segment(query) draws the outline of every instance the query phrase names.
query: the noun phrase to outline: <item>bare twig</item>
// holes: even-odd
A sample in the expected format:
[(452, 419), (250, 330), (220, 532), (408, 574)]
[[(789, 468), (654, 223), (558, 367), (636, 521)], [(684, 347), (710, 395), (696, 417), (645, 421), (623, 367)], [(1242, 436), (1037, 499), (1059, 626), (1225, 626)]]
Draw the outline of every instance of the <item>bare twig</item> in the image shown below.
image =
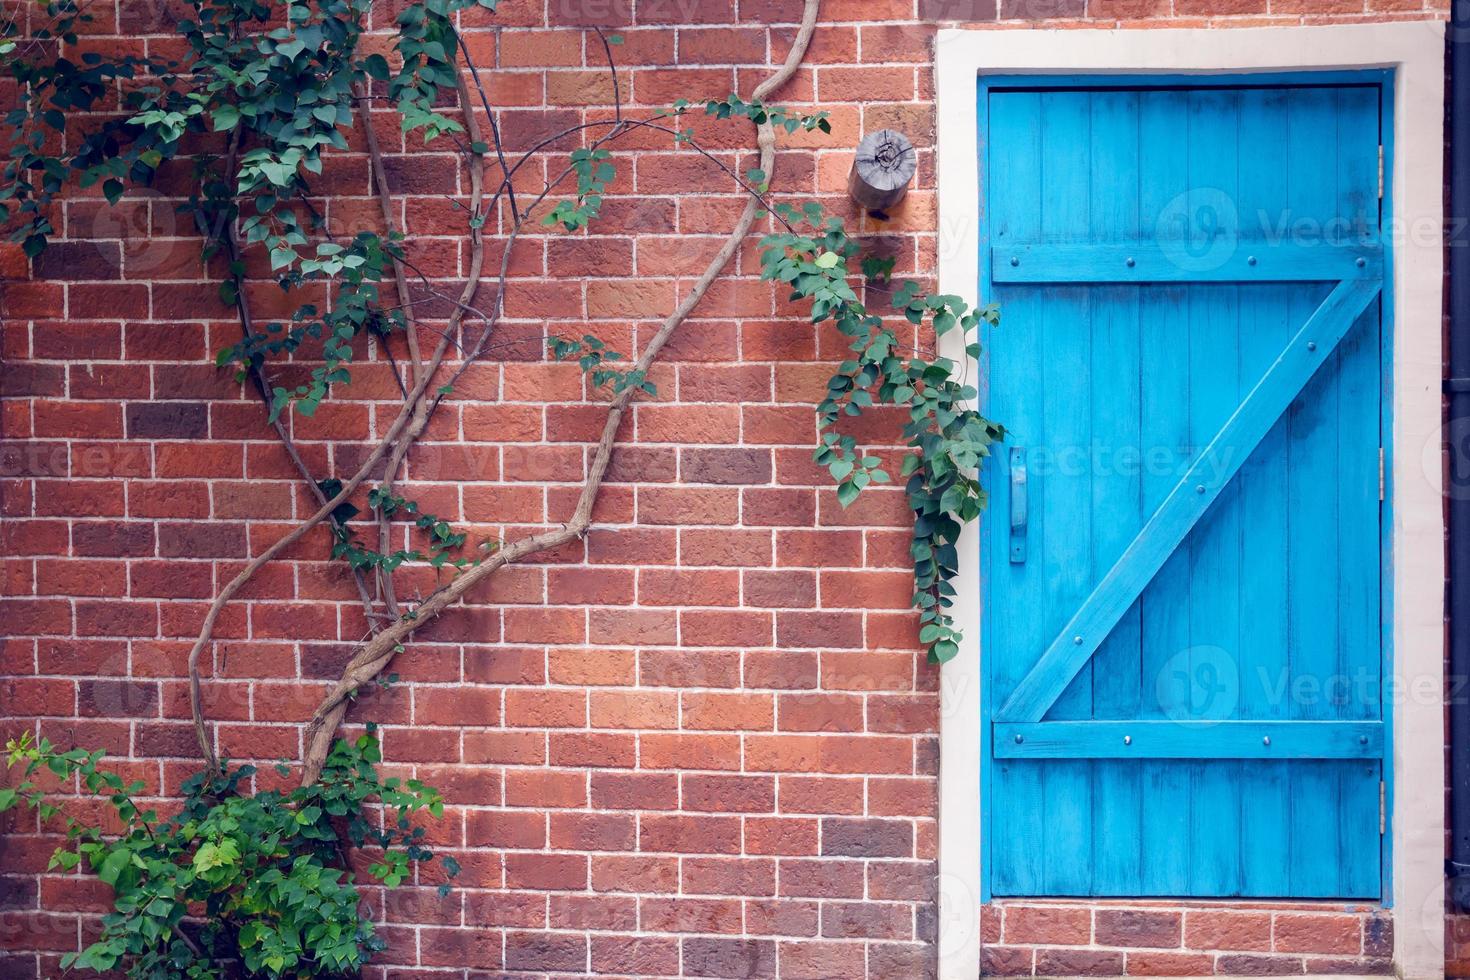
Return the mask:
[[(369, 108), (363, 109), (362, 116), (375, 192), (380, 204), (385, 230), (390, 239), (395, 230), (395, 223), (393, 218), (391, 193), (381, 150)], [(404, 313), (406, 341), (412, 369), (416, 373), (411, 377), (416, 381), (418, 371), (422, 370), (422, 365), (412, 301), (408, 288), (403, 263), (394, 255), (393, 262), (395, 281), (400, 305)]]
[[(423, 382), (437, 372), (463, 320), (466, 310), (478, 294), (484, 262), (483, 220), (484, 216), (484, 161), (482, 152), (471, 149), (467, 153), (471, 190), (469, 233), (471, 244), (470, 263), (460, 297), (450, 315), (448, 326), (440, 340), (430, 364), (423, 369)], [(397, 439), (390, 454), (384, 476), (384, 491), (390, 493), (394, 481), (412, 446), (425, 429), (439, 398), (428, 398), (426, 387), (414, 404), (412, 422)], [(456, 89), (465, 117), (465, 125), (472, 147), (480, 143), (480, 132), (462, 73), (456, 71)], [(401, 615), (389, 570), (384, 570), (378, 575), (383, 597), (389, 612), (396, 617)], [(379, 509), (380, 552), (387, 553), (391, 532), (391, 522), (386, 511)], [(502, 266), (502, 285), (507, 269), (510, 250), (507, 246)], [(501, 309), (503, 288), (497, 291), (496, 310)]]
[[(591, 525), (591, 515), (610, 463), (620, 423), (639, 388), (629, 385), (611, 401), (600, 439), (596, 445), (586, 479), (570, 520), (560, 527), (524, 537), (495, 552), (419, 605), (411, 614), (390, 625), (364, 644), (351, 659), (338, 682), (318, 707), (306, 729), (302, 780), (308, 784), (317, 780), (352, 693), (375, 678), (387, 665), (414, 630), (430, 621), (503, 566), (583, 537)], [(680, 324), (688, 317), (736, 253), (761, 210), (761, 201), (751, 196), (729, 237), (687, 294), (662, 324), (635, 362), (631, 370), (646, 372)], [(753, 91), (753, 98), (760, 100), (792, 77), (804, 56), (814, 29), (820, 0), (805, 0), (803, 21), (784, 64)], [(757, 127), (762, 170), (770, 175), (775, 161), (775, 132), (769, 120)]]

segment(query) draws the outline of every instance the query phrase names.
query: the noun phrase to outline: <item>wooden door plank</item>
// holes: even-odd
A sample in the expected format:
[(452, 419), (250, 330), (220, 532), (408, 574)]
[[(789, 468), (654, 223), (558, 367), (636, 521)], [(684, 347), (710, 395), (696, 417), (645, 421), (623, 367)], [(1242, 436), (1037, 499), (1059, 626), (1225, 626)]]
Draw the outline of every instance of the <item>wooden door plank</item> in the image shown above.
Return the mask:
[[(1091, 405), (1095, 395), (1106, 398), (1104, 390), (1093, 388), (1091, 370), (1092, 331), (1090, 290), (1084, 286), (1042, 287), (1043, 325), (1042, 401), (1045, 418), (1045, 448), (1051, 456), (1046, 493), (1038, 500), (1046, 527), (1061, 531), (1045, 535), (1036, 554), (1044, 569), (1047, 634), (1054, 632), (1091, 590), (1091, 468), (1085, 449), (1092, 444)], [(1091, 92), (1059, 91), (1042, 93), (1042, 237), (1049, 239), (1086, 237), (1090, 223), (1090, 154)], [(1093, 861), (1091, 768), (1087, 761), (1058, 761), (1045, 767), (1043, 775), (1046, 796), (1045, 875), (1048, 890), (1054, 894), (1089, 894)], [(1092, 716), (1091, 665), (1084, 667), (1059, 694), (1053, 709), (1053, 717), (1084, 719)], [(1080, 459), (1069, 451), (1075, 447), (1083, 450)]]
[[(1036, 93), (1009, 93), (990, 97), (989, 184), (1006, 190), (987, 194), (992, 240), (1034, 241), (1040, 232), (1040, 96)], [(992, 805), (988, 831), (991, 891), (998, 895), (1043, 895), (1045, 801), (1041, 762), (997, 760), (990, 769)], [(1044, 587), (1042, 564), (1033, 559), (1047, 532), (1041, 507), (1032, 507), (1028, 535), (1033, 548), (1027, 563), (1012, 564), (1003, 548), (991, 548), (987, 557), (987, 617), (993, 617), (991, 635), (1000, 639), (988, 656), (991, 698), (1005, 698), (1032, 664), (1028, 653), (1046, 643), (1045, 606), (1034, 599)], [(1007, 327), (992, 335), (991, 416), (1007, 418), (1008, 445), (1026, 448), (1043, 445), (1045, 436), (1039, 387), (1027, 381), (1039, 376), (1043, 362), (1041, 304), (1034, 289), (998, 287), (994, 299), (1004, 305)], [(1009, 511), (1009, 480), (1002, 480), (991, 490), (998, 495), (989, 509), (995, 519)], [(1046, 475), (1033, 476), (1030, 490), (1037, 501), (1046, 490)]]
[[(1337, 350), (1327, 358), (1328, 366), (1309, 380), (1289, 410), (1288, 531), (1288, 607), (1292, 685), (1286, 689), (1291, 719), (1332, 720), (1338, 716), (1325, 687), (1337, 670), (1339, 561), (1337, 554), (1338, 405)], [(1288, 145), (1283, 167), (1288, 176), (1291, 212), (1298, 228), (1325, 230), (1338, 214), (1338, 144), (1335, 94), (1329, 89), (1297, 89), (1288, 95)], [(1338, 894), (1340, 785), (1336, 763), (1304, 762), (1292, 765), (1290, 893), (1303, 897), (1323, 897)], [(1298, 317), (1314, 296), (1311, 290), (1301, 290), (1293, 300)]]
[(1242, 464), (1244, 454), (1255, 446), (1335, 348), (1348, 327), (1378, 294), (1382, 283), (1358, 280), (1341, 282), (1313, 312), (1266, 374), (1181, 479), (1132, 544), (1065, 626), (997, 713), (997, 721), (1039, 721), (1077, 675), (1106, 636)]
[[(1094, 582), (1113, 564), (1142, 525), (1140, 348), (1139, 285), (1094, 286), (1091, 376), (1102, 381), (1091, 401), (1093, 435), (1090, 582)], [(1137, 91), (1094, 92), (1091, 123), (1091, 192), (1090, 239), (1100, 242), (1137, 239), (1139, 230), (1139, 128)], [(1099, 760), (1093, 763), (1093, 894), (1130, 894), (1141, 889), (1142, 831), (1141, 773), (1137, 764), (1129, 761)], [(1092, 718), (1136, 719), (1141, 703), (1142, 681), (1139, 669), (1141, 637), (1138, 603), (1133, 603), (1095, 656), (1092, 678)]]
[(993, 280), (998, 283), (1090, 283), (1233, 282), (1252, 283), (1381, 279), (1383, 274), (1383, 248), (1376, 240), (1365, 243), (1353, 240), (1328, 245), (1316, 237), (1305, 241), (1294, 240), (1243, 242), (1226, 257), (1197, 263), (1180, 261), (1181, 246), (1145, 240), (1122, 242), (1048, 242), (1025, 245), (1014, 244), (992, 249), (990, 260)]
[[(1238, 661), (1240, 515), (1237, 484), (1232, 480), (1223, 485), (1213, 503), (1203, 511), (1185, 540), (1190, 566), (1190, 643), (1183, 657), (1188, 678), (1189, 719), (1214, 721), (1235, 716), (1239, 706), (1228, 685), (1220, 681), (1234, 670)], [(1216, 242), (1239, 236), (1237, 172), (1238, 108), (1235, 91), (1211, 89), (1190, 93), (1190, 214), (1195, 217), (1193, 255), (1209, 255)], [(1204, 447), (1240, 405), (1238, 287), (1229, 282), (1190, 285), (1191, 318), (1189, 434), (1191, 446)], [(1190, 894), (1233, 895), (1241, 891), (1239, 763), (1221, 758), (1191, 764)], [(1226, 442), (1222, 451), (1243, 454), (1251, 449)]]
[[(1188, 322), (1184, 285), (1148, 285), (1141, 290), (1141, 439), (1147, 455), (1142, 478), (1143, 514), (1151, 514), (1160, 506), (1189, 461), (1188, 428), (1190, 326)], [(1189, 878), (1189, 832), (1192, 803), (1187, 767), (1179, 762), (1147, 761), (1140, 764), (1142, 807), (1142, 894), (1186, 894)], [(1140, 598), (1142, 718), (1176, 718), (1188, 705), (1178, 700), (1176, 688), (1168, 683), (1176, 654), (1188, 646), (1188, 560), (1183, 553), (1171, 554)], [(1184, 92), (1156, 91), (1140, 95), (1140, 227), (1157, 235), (1159, 227), (1167, 227), (1188, 187), (1187, 107)]]
[[(1379, 303), (1373, 303), (1339, 345), (1336, 377), (1338, 415), (1337, 546), (1339, 570), (1338, 667), (1340, 682), (1334, 698), (1338, 718), (1347, 720), (1380, 719), (1381, 645), (1379, 559), (1378, 447), (1383, 445), (1380, 435)], [(1337, 211), (1343, 219), (1336, 234), (1357, 238), (1378, 233), (1377, 158), (1373, 140), (1363, 138), (1378, 127), (1379, 91), (1367, 88), (1346, 88), (1337, 90)], [(1381, 846), (1376, 817), (1380, 764), (1375, 762), (1339, 767), (1339, 894), (1354, 896), (1377, 895), (1381, 888)]]
[[(1250, 572), (1241, 578), (1238, 683), (1241, 717), (1284, 720), (1288, 705), (1280, 693), (1288, 647), (1286, 611), (1287, 572), (1286, 459), (1286, 420), (1278, 420), (1251, 454), (1237, 478), (1243, 515), (1240, 565)], [(1240, 836), (1244, 893), (1254, 895), (1289, 895), (1288, 863), (1283, 852), (1289, 843), (1290, 800), (1287, 763), (1258, 759), (1242, 769), (1240, 793), (1250, 802), (1250, 818), (1242, 822)], [(1253, 233), (1261, 233), (1261, 214), (1270, 222), (1287, 211), (1288, 193), (1282, 163), (1286, 155), (1286, 104), (1283, 90), (1257, 89), (1241, 93), (1241, 139), (1254, 149), (1240, 158), (1239, 183), (1240, 208)], [(1288, 304), (1300, 286), (1280, 283), (1240, 291), (1241, 379), (1248, 388), (1258, 382), (1292, 335)]]
[(1112, 721), (1047, 721), (1036, 723), (995, 723), (993, 744), (996, 757), (1022, 759), (1244, 759), (1255, 760), (1356, 759), (1377, 760), (1385, 745), (1382, 721), (1268, 721), (1236, 719), (1214, 722), (1116, 720)]

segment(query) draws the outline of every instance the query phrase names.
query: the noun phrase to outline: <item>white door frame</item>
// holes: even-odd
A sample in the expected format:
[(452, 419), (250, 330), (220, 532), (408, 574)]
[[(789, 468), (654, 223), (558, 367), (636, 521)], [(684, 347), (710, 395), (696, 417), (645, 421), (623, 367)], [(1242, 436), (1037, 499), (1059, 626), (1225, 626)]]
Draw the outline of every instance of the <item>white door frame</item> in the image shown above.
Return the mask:
[[(1444, 24), (1435, 20), (1378, 24), (1252, 28), (1093, 30), (940, 30), (936, 43), (939, 289), (978, 300), (980, 252), (977, 80), (981, 74), (1163, 74), (1385, 68), (1394, 69), (1393, 278), (1392, 452), (1391, 596), (1394, 663), (1384, 696), (1392, 701), (1392, 911), (1395, 921), (1395, 969), (1406, 980), (1443, 977), (1443, 582), (1443, 518), (1440, 467), (1443, 229)], [(958, 657), (943, 667), (939, 831), (939, 977), (943, 980), (976, 980), (980, 965), (981, 830), (981, 688), (979, 527), (973, 525), (961, 538), (956, 618), (965, 635)], [(957, 361), (965, 357), (957, 331), (945, 338), (945, 352)]]

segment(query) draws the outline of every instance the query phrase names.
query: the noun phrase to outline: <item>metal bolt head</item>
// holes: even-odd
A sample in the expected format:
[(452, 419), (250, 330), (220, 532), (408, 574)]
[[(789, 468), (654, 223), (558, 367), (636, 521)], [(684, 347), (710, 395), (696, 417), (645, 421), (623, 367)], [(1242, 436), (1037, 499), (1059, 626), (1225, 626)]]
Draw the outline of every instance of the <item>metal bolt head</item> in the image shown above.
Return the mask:
[(1270, 746), (1271, 742), (1270, 736), (1263, 736), (1263, 745)]
[(1366, 265), (1366, 259), (1362, 257), (1357, 258), (1355, 263), (1358, 268), (1364, 268)]
[(1306, 346), (1308, 351), (1315, 351), (1317, 348), (1317, 343), (1309, 341)]
[(1019, 266), (1020, 262), (1018, 257), (1014, 256), (1010, 258), (1010, 264), (1013, 268)]
[(1196, 492), (1200, 494), (1205, 493), (1206, 489), (1205, 484), (1199, 484), (1196, 488)]
[(1131, 735), (1126, 735), (1122, 738), (1125, 745), (1131, 745)]
[(1368, 744), (1369, 740), (1368, 735), (1360, 735), (1358, 740), (1360, 744), (1364, 745)]
[(1127, 257), (1125, 263), (1129, 268), (1133, 268), (1136, 264), (1136, 260), (1132, 257)]
[(1023, 735), (1018, 733), (1013, 736), (1015, 743), (1019, 744), (1024, 741)]
[(1074, 644), (1079, 645), (1083, 644), (1083, 638), (1080, 634), (1074, 636), (1073, 640)]
[(1253, 255), (1248, 257), (1247, 261), (1248, 265), (1253, 266), (1257, 265), (1257, 258)]

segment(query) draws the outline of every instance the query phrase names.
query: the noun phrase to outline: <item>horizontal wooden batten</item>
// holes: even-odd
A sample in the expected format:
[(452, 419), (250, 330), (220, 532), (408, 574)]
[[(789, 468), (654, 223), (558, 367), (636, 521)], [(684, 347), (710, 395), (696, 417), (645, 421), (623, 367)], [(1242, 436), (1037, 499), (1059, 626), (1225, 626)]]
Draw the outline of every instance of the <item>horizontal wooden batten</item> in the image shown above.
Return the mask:
[(1383, 724), (1375, 721), (1148, 721), (1062, 721), (1031, 723), (996, 723), (993, 727), (993, 755), (998, 758), (1037, 759), (1331, 759), (1382, 758), (1384, 743)]
[(1326, 242), (1304, 243), (1240, 240), (1234, 246), (1197, 247), (1185, 242), (1064, 243), (997, 246), (992, 249), (992, 278), (995, 283), (1107, 283), (1279, 282), (1381, 279), (1383, 272), (1383, 247), (1376, 241), (1338, 244)]

